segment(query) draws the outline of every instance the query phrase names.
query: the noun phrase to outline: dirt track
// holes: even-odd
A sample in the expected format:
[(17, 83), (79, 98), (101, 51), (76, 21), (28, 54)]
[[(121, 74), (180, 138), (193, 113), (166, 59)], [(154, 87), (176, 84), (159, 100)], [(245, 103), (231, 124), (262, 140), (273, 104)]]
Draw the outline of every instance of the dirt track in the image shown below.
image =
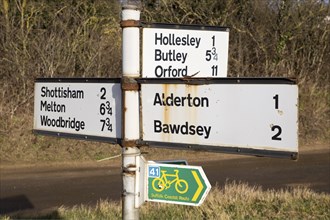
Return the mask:
[[(17, 214), (23, 215), (48, 214), (54, 211), (59, 207), (63, 205), (68, 207), (81, 204), (87, 204), (94, 205), (101, 199), (119, 200), (121, 196), (121, 171), (119, 166), (89, 166), (83, 163), (82, 165), (68, 166), (23, 167), (19, 168), (4, 167), (1, 169), (0, 214), (12, 215)], [(217, 160), (194, 163), (190, 165), (201, 165), (212, 185), (218, 184), (221, 187), (227, 181), (241, 181), (253, 185), (258, 185), (265, 189), (276, 189), (285, 188), (291, 186), (306, 186), (317, 192), (322, 192), (330, 194), (330, 154), (329, 150), (321, 150), (323, 151), (306, 152), (301, 154), (298, 161), (294, 161), (281, 159), (248, 157), (244, 156), (233, 159)]]

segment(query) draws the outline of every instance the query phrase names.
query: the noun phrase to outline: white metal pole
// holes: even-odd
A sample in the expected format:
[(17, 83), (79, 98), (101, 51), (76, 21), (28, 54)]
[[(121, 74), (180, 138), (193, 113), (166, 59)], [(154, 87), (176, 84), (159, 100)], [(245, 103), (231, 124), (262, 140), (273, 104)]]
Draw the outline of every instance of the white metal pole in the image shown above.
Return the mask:
[(126, 220), (129, 219), (139, 219), (139, 208), (136, 208), (135, 203), (135, 198), (137, 195), (136, 187), (135, 185), (137, 181), (136, 177), (137, 165), (137, 161), (140, 155), (140, 149), (136, 146), (136, 142), (139, 138), (140, 133), (139, 130), (139, 87), (135, 79), (140, 76), (140, 45), (139, 34), (140, 12), (140, 1), (125, 0), (127, 1), (122, 1), (122, 19), (121, 23), (122, 29), (122, 72), (123, 116), (123, 137), (121, 145), (123, 158), (122, 159), (123, 190), (122, 199), (122, 218)]

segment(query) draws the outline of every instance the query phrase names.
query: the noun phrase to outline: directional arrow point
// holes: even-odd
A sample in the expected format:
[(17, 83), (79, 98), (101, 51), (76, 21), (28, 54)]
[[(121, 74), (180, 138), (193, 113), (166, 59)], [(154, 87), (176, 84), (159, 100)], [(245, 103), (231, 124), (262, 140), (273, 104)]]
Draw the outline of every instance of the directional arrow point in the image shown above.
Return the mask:
[(197, 184), (198, 184), (198, 187), (192, 199), (192, 201), (196, 201), (198, 198), (203, 189), (204, 188), (202, 183), (196, 171), (191, 171), (193, 176), (194, 176), (195, 179)]

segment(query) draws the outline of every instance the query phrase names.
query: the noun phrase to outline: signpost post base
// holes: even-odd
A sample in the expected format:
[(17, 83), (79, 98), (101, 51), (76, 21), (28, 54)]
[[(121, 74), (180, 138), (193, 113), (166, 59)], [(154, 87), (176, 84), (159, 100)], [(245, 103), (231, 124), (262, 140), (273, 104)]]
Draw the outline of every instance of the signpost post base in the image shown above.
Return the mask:
[(122, 149), (122, 153), (123, 157), (122, 162), (123, 168), (122, 166), (123, 172), (123, 183), (122, 206), (122, 211), (123, 219), (139, 219), (139, 209), (135, 207), (135, 200), (136, 192), (135, 187), (136, 183), (137, 161), (139, 159), (140, 153), (140, 149), (136, 147), (123, 147)]

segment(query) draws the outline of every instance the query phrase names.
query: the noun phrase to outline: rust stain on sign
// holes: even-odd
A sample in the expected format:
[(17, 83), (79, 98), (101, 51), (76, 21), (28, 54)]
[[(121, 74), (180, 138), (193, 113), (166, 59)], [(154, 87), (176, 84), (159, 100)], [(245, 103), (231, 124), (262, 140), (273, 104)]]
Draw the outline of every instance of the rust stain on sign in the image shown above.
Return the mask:
[[(170, 109), (172, 109), (168, 106), (166, 104), (163, 112), (163, 119), (164, 123), (168, 124), (169, 122), (170, 124)], [(169, 95), (170, 91), (170, 86), (172, 85), (166, 84), (162, 84), (164, 96), (167, 97)], [(162, 133), (162, 139), (165, 140), (170, 141), (170, 136), (164, 133)]]

